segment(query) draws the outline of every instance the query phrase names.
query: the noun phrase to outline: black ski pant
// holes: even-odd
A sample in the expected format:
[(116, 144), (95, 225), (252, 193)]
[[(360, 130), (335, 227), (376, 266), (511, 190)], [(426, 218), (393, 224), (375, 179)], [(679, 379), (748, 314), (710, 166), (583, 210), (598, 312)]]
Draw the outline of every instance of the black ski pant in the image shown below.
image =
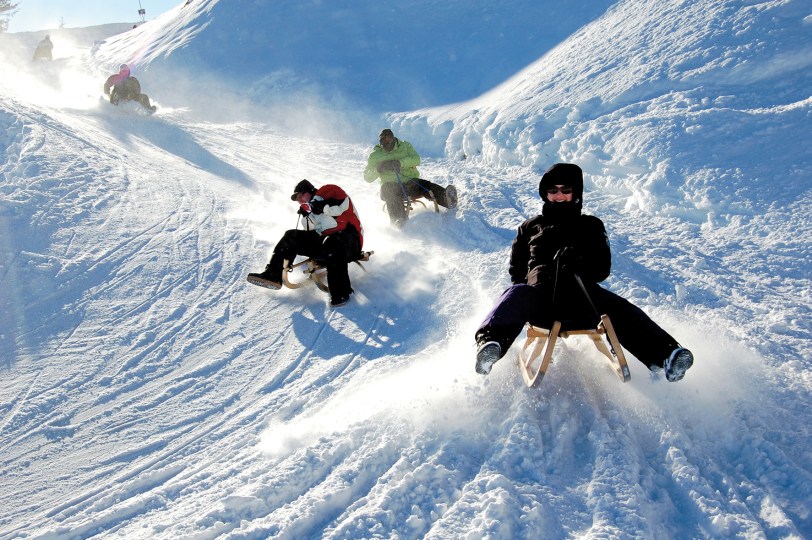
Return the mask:
[(316, 231), (289, 230), (285, 233), (274, 249), (269, 265), (272, 280), (281, 281), (284, 260), (293, 261), (297, 255), (310, 257), (324, 265), (327, 271), (328, 287), (333, 301), (347, 296), (353, 291), (348, 274), (348, 263), (360, 259), (361, 253), (361, 244), (359, 235), (355, 228), (350, 226), (343, 230), (324, 236), (319, 235)]
[[(506, 289), (490, 313), (485, 318), (476, 332), (476, 339), (479, 344), (490, 341), (499, 342), (503, 356), (521, 332), (526, 323), (549, 328), (554, 320), (572, 321), (574, 310), (583, 315), (576, 318), (587, 327), (596, 327), (599, 320), (580, 291), (569, 290), (556, 301), (557, 310), (552, 309), (551, 296), (544, 294), (541, 287), (519, 284)], [(608, 315), (621, 345), (650, 369), (655, 366), (663, 367), (664, 362), (673, 350), (679, 346), (675, 339), (659, 326), (642, 310), (625, 299), (593, 283), (586, 283), (586, 287), (598, 313)], [(554, 311), (567, 313), (565, 317), (556, 317)]]
[(437, 184), (419, 178), (409, 179), (404, 178), (402, 182), (389, 182), (382, 184), (381, 188), (380, 197), (386, 204), (388, 213), (392, 222), (403, 221), (408, 217), (405, 208), (405, 197), (414, 198), (429, 197), (430, 193), (440, 206), (448, 207), (446, 195), (446, 189)]

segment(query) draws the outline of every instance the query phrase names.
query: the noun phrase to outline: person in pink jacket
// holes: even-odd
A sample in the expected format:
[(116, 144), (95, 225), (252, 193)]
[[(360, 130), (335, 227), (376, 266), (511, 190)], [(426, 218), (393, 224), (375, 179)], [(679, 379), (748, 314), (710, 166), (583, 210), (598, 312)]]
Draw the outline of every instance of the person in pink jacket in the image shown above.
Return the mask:
[(151, 104), (149, 98), (146, 94), (141, 93), (141, 87), (139, 82), (135, 77), (131, 75), (131, 71), (128, 65), (122, 64), (118, 73), (111, 75), (105, 82), (103, 88), (104, 93), (109, 96), (110, 104), (117, 105), (122, 101), (132, 100), (137, 102), (143, 106), (149, 113), (156, 112), (157, 107)]
[(273, 289), (280, 289), (282, 285), (282, 275), (284, 260), (293, 261), (297, 255), (307, 256), (324, 263), (328, 276), (328, 285), (331, 298), (331, 306), (336, 307), (347, 304), (353, 291), (348, 273), (348, 264), (362, 257), (363, 239), (363, 229), (356, 209), (350, 198), (343, 189), (336, 185), (328, 184), (318, 189), (306, 179), (297, 184), (290, 199), (301, 205), (298, 211), (305, 228), (288, 230), (274, 248), (272, 256), (264, 271), (248, 274), (249, 281)]

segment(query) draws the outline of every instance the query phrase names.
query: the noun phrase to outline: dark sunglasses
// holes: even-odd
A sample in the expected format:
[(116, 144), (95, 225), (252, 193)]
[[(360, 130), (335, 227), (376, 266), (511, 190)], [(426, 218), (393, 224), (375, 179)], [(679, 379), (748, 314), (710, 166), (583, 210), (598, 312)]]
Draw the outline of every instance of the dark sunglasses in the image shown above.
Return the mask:
[(549, 195), (553, 195), (559, 193), (559, 192), (566, 195), (573, 193), (573, 188), (568, 186), (558, 187), (554, 186), (546, 189), (546, 193)]

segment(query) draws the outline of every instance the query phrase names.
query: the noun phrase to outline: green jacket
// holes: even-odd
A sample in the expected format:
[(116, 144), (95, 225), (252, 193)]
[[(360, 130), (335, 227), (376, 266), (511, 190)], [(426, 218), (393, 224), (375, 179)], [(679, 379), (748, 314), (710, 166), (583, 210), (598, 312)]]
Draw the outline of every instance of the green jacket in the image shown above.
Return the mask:
[(364, 174), (364, 179), (368, 182), (373, 182), (380, 177), (382, 185), (389, 182), (397, 182), (396, 174), (392, 171), (388, 170), (382, 172), (378, 172), (377, 167), (381, 162), (389, 160), (399, 160), (401, 167), (401, 180), (404, 181), (414, 178), (419, 178), (419, 172), (416, 166), (420, 164), (420, 157), (410, 143), (395, 138), (395, 145), (391, 152), (385, 151), (380, 144), (376, 145), (368, 158), (368, 162)]

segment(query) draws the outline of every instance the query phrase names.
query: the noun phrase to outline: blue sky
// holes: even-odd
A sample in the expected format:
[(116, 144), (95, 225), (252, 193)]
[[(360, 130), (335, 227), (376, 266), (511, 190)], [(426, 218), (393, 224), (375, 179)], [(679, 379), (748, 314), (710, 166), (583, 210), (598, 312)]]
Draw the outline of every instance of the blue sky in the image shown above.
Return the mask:
[(145, 20), (152, 20), (185, 0), (19, 0), (18, 10), (9, 21), (8, 32), (19, 32), (56, 29), (62, 24), (69, 28), (85, 27), (109, 23), (130, 22), (137, 23), (141, 21), (138, 9), (145, 9)]

